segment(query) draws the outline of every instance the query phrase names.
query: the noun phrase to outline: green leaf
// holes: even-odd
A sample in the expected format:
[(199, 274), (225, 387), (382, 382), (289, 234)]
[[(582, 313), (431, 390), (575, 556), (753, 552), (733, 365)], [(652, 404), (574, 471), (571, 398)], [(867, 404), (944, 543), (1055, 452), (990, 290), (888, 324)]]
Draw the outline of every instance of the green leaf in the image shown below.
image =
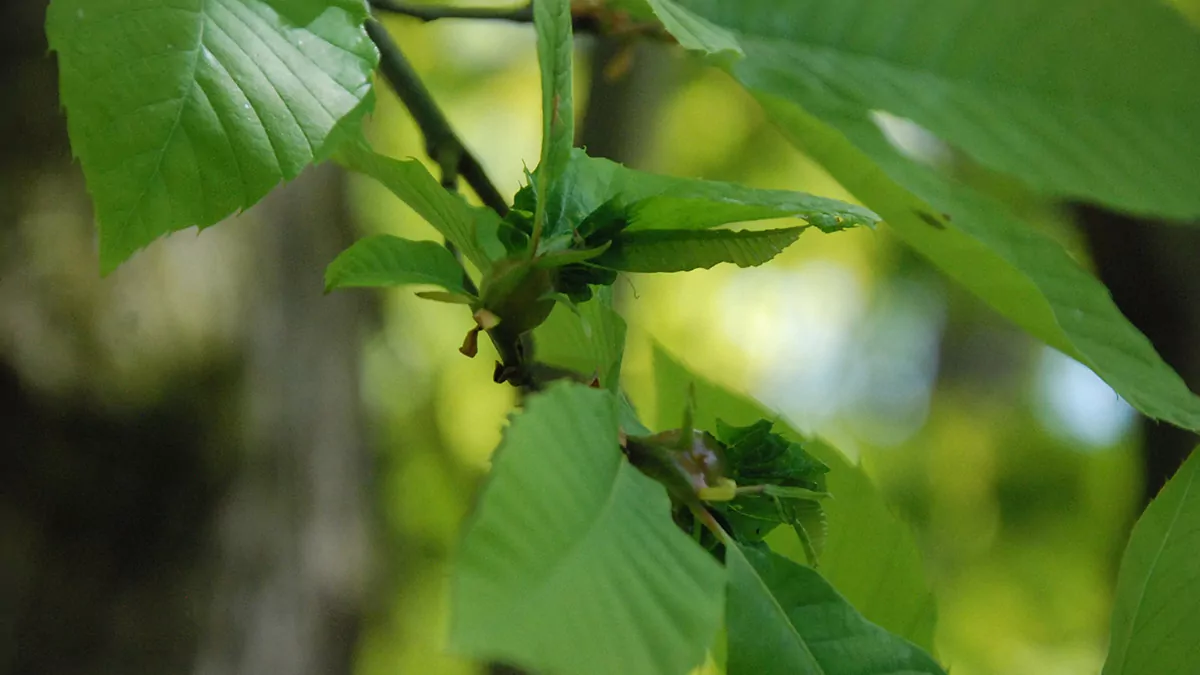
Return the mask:
[(651, 431), (642, 423), (637, 411), (632, 404), (627, 396), (621, 391), (619, 403), (619, 409), (620, 427), (627, 435), (640, 436), (646, 436), (651, 435)]
[(493, 265), (484, 248), (483, 240), (486, 235), (494, 236), (499, 227), (500, 217), (489, 208), (470, 206), (460, 195), (446, 191), (418, 160), (398, 160), (376, 153), (361, 141), (348, 143), (337, 152), (335, 159), (346, 168), (374, 178), (414, 210), (460, 250), (481, 271), (485, 272)]
[(265, 0), (272, 8), (291, 23), (303, 26), (309, 24), (332, 7), (344, 10), (351, 15), (364, 20), (369, 16), (369, 10), (365, 0)]
[(1200, 164), (1200, 87), (1195, 87), (1195, 73), (1200, 72), (1200, 35), (1166, 3), (1119, 0), (1017, 0), (1001, 3), (965, 3), (960, 0), (926, 0), (922, 2), (825, 2), (821, 0), (679, 0), (678, 4), (736, 35), (745, 57), (730, 66), (735, 76), (754, 91), (787, 97), (832, 122), (831, 116), (867, 117), (871, 111), (883, 111), (912, 120), (992, 169), (1014, 174), (1038, 190), (1100, 202), (1124, 210), (1182, 218), (1200, 216), (1200, 191), (1194, 187)]
[(647, 0), (654, 13), (668, 31), (679, 41), (680, 45), (688, 49), (703, 51), (713, 55), (719, 60), (732, 60), (744, 55), (734, 35), (720, 27), (668, 0)]
[[(825, 481), (832, 498), (822, 503), (828, 522), (828, 535), (820, 561), (823, 575), (869, 620), (930, 650), (936, 621), (936, 605), (925, 578), (920, 553), (909, 527), (893, 513), (863, 469), (849, 462), (840, 452), (816, 440), (806, 440), (792, 429), (784, 429), (785, 436), (803, 443), (805, 449), (830, 467)], [(776, 417), (757, 403), (696, 376), (656, 344), (654, 358), (659, 428), (675, 426), (689, 387), (695, 385), (696, 423), (700, 428), (715, 429), (717, 417), (734, 425), (746, 425)]]
[(611, 245), (611, 240), (597, 247), (585, 249), (568, 249), (539, 256), (535, 261), (536, 267), (545, 268), (561, 267), (590, 260), (599, 256), (609, 249)]
[(525, 412), (516, 416), (495, 456), (494, 468), (461, 545), (453, 580), (451, 648), (472, 657), (502, 660), (527, 669), (564, 675), (654, 675), (685, 672), (700, 663), (718, 628), (723, 605), (724, 569), (672, 523), (668, 498), (662, 487), (630, 466), (619, 449), (617, 435), (617, 399), (609, 392), (564, 382), (529, 398)]
[(573, 86), (573, 43), (571, 5), (570, 0), (534, 0), (533, 7), (542, 90), (543, 136), (540, 161), (537, 174), (537, 204), (534, 223), (535, 241), (543, 236), (548, 239), (562, 231), (561, 222), (564, 204), (569, 188), (563, 179), (570, 159), (574, 136)]
[(1200, 429), (1200, 400), (1158, 355), (1151, 343), (1124, 318), (1101, 282), (1078, 265), (1058, 243), (1016, 218), (1000, 204), (905, 158), (892, 150), (880, 132), (867, 119), (836, 118), (841, 134), (792, 103), (774, 97), (760, 96), (760, 100), (790, 138), (824, 165), (844, 186), (882, 214), (893, 232), (954, 279), (1035, 336), (1091, 368), (1130, 404), (1149, 416), (1186, 428)]
[(53, 0), (47, 13), (49, 46), (58, 53), (61, 97), (67, 111), (72, 148), (82, 165), (99, 223), (101, 270), (106, 273), (162, 235), (192, 226), (206, 227), (258, 201), (281, 181), (296, 177), (305, 166), (330, 154), (335, 125), (364, 115), (378, 54), (363, 28), (365, 10), (349, 11), (341, 2), (302, 26), (290, 22), (262, 0)]
[(472, 305), (476, 303), (478, 299), (474, 296), (457, 293), (440, 291), (422, 291), (414, 294), (418, 297), (447, 304)]
[(462, 283), (465, 272), (453, 255), (443, 246), (433, 241), (412, 241), (388, 235), (378, 235), (359, 240), (340, 254), (325, 270), (326, 291), (338, 288), (392, 286), (411, 284), (431, 284), (440, 286), (454, 294), (469, 295)]
[(739, 546), (727, 540), (726, 561), (729, 584), (727, 605), (728, 675), (897, 675), (945, 675), (945, 671), (931, 657), (916, 646), (868, 621), (813, 569), (798, 564), (769, 551)]
[(646, 230), (624, 233), (614, 240), (614, 247), (594, 260), (595, 264), (620, 271), (649, 273), (662, 272), (675, 272), (710, 268), (717, 264), (731, 262), (743, 268), (760, 265), (770, 260), (797, 239), (804, 228), (795, 227), (783, 229), (751, 231), (711, 230)]
[(1200, 657), (1200, 578), (1196, 570), (1200, 554), (1200, 452), (1198, 448), (1148, 507), (1135, 525), (1121, 563), (1117, 584), (1108, 657), (1102, 675), (1181, 675), (1194, 672)]
[[(1187, 428), (1200, 430), (1200, 400), (1160, 358), (1149, 341), (1120, 314), (1103, 285), (1080, 267), (1058, 243), (1026, 225), (997, 203), (902, 156), (887, 140), (863, 105), (848, 103), (841, 88), (829, 89), (795, 60), (794, 45), (805, 43), (813, 26), (786, 21), (793, 10), (814, 9), (812, 1), (767, 6), (758, 0), (734, 6), (718, 0), (690, 0), (685, 4), (738, 33), (748, 55), (732, 67), (733, 74), (750, 89), (792, 142), (823, 164), (840, 183), (878, 212), (897, 235), (949, 275), (1032, 334), (1091, 368), (1128, 402), (1147, 415)], [(1064, 4), (1107, 24), (1124, 11), (1105, 0), (1099, 9), (1092, 1), (1072, 0)], [(1015, 115), (1012, 130), (982, 109), (969, 118), (997, 124), (996, 138), (1012, 136), (1014, 148), (1027, 116)], [(1125, 3), (1134, 24), (1140, 24), (1150, 10), (1148, 3)], [(1012, 50), (986, 40), (979, 47), (1022, 57), (1026, 50)], [(1116, 167), (1124, 157), (1100, 157), (1094, 167)], [(967, 23), (975, 27), (976, 19), (1001, 10), (983, 6)], [(825, 9), (850, 12), (860, 6), (842, 3)], [(879, 6), (883, 16), (901, 9), (900, 5)], [(1177, 31), (1167, 30), (1167, 41), (1179, 47)], [(860, 78), (848, 84), (846, 92), (868, 84)], [(965, 48), (957, 36), (946, 48)], [(1124, 51), (1106, 43), (1104, 48), (1119, 56)], [(1157, 47), (1139, 54), (1138, 59), (1154, 55)], [(1038, 139), (1039, 148), (1061, 147)], [(947, 100), (948, 109), (955, 109), (961, 99)], [(916, 101), (925, 96), (923, 88), (913, 96)], [(882, 31), (889, 23), (870, 24)], [(1012, 16), (1036, 16), (1024, 10)], [(864, 27), (854, 23), (850, 35)], [(928, 19), (941, 22), (941, 15), (930, 15)], [(1181, 47), (1185, 62), (1191, 52)], [(1032, 164), (1047, 159), (1030, 156)], [(1063, 5), (1050, 3), (1044, 12)], [(1175, 146), (1188, 147), (1181, 138)], [(1125, 35), (1123, 27), (1112, 35)]]
[(627, 324), (613, 308), (610, 288), (600, 288), (591, 301), (579, 304), (577, 313), (562, 305), (554, 309), (547, 321), (534, 330), (535, 357), (538, 361), (570, 369), (586, 377), (599, 376), (601, 386), (613, 392), (619, 391), (619, 381)]
[(706, 229), (730, 223), (782, 217), (799, 217), (822, 229), (834, 230), (856, 225), (873, 226), (880, 218), (868, 209), (836, 200), (793, 191), (755, 189), (736, 184), (659, 175), (637, 171), (604, 159), (588, 157), (581, 149), (572, 153), (566, 181), (572, 186), (565, 209), (567, 223), (578, 224), (608, 202), (619, 205), (618, 211), (625, 211), (629, 230), (648, 229)]
[(715, 506), (730, 524), (732, 533), (739, 542), (759, 542), (780, 524), (789, 524), (794, 528), (810, 564), (817, 566), (827, 533), (827, 521), (820, 501), (828, 496), (826, 475), (830, 468), (804, 449), (803, 444), (789, 440), (772, 431), (773, 423), (765, 419), (744, 427), (733, 427), (718, 419), (716, 423), (716, 435), (726, 447), (725, 454), (730, 477), (742, 488), (762, 486), (762, 493), (739, 494), (732, 502)]
[(829, 472), (829, 467), (806, 451), (801, 443), (790, 441), (772, 431), (773, 423), (768, 420), (760, 420), (750, 425), (741, 427), (731, 426), (718, 419), (716, 423), (716, 435), (726, 446), (726, 455), (733, 473), (731, 477), (740, 484), (758, 484), (763, 483), (784, 486), (798, 486), (820, 491), (825, 489), (825, 474)]

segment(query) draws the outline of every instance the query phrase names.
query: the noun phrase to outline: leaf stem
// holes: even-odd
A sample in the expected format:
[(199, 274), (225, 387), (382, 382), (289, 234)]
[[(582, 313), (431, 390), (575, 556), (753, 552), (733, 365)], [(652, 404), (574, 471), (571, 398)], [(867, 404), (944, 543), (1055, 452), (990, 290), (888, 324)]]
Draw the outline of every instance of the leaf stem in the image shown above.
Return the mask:
[[(457, 193), (459, 175), (457, 157), (456, 153), (443, 152), (438, 158), (441, 172), (440, 181), (442, 187), (447, 191)], [(478, 296), (479, 290), (469, 273), (463, 267), (462, 274), (462, 285), (471, 295)], [(461, 252), (450, 239), (446, 238), (443, 242), (446, 249), (451, 253), (461, 266), (463, 257)]]
[(381, 53), (380, 70), (411, 114), (425, 139), (426, 153), (444, 168), (451, 164), (483, 202), (503, 217), (510, 210), (507, 202), (491, 181), (480, 163), (465, 146), (450, 126), (446, 118), (417, 74), (383, 25), (376, 20), (370, 18), (366, 23), (367, 32)]
[[(468, 291), (473, 296), (479, 296), (479, 290), (474, 281), (464, 268), (462, 275), (462, 283), (464, 290)], [(461, 251), (447, 238), (444, 242), (445, 248), (458, 260), (461, 266), (462, 260)]]
[(741, 495), (762, 493), (766, 491), (766, 485), (759, 484), (759, 485), (738, 486), (736, 489), (736, 494)]
[(804, 488), (780, 486), (771, 484), (757, 484), (751, 485), (738, 486), (735, 491), (736, 495), (763, 494), (779, 499), (800, 499), (815, 500), (829, 498), (829, 493)]
[(731, 537), (721, 526), (708, 510), (709, 509), (696, 505), (691, 505), (691, 509), (694, 518), (712, 532), (717, 539), (727, 546), (733, 543)]
[(503, 20), (521, 23), (529, 23), (533, 22), (532, 3), (517, 7), (458, 7), (416, 4), (395, 0), (370, 0), (370, 5), (377, 10), (399, 14), (427, 22), (442, 19), (476, 19)]

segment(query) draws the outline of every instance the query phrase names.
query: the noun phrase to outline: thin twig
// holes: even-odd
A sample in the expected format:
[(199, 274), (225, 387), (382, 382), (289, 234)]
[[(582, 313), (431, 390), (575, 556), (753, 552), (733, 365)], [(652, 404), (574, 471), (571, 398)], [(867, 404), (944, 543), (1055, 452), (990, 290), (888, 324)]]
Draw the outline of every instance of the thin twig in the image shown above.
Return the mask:
[(724, 530), (709, 511), (705, 507), (698, 505), (692, 505), (690, 508), (694, 518), (706, 527), (720, 541), (728, 546), (732, 543), (730, 536)]
[(509, 209), (507, 202), (488, 177), (482, 166), (457, 136), (425, 86), (385, 28), (377, 21), (371, 18), (366, 24), (368, 34), (378, 47), (381, 56), (380, 69), (408, 110), (424, 136), (426, 153), (443, 168), (451, 164), (483, 202), (502, 216), (506, 215)]
[[(462, 7), (435, 5), (414, 4), (397, 0), (370, 0), (371, 6), (376, 10), (405, 16), (426, 22), (444, 19), (468, 19), (497, 20), (518, 23), (534, 23), (532, 4), (515, 7), (504, 8), (486, 7)], [(605, 33), (605, 27), (596, 13), (581, 12), (573, 15), (573, 29), (579, 33)]]
[[(451, 161), (442, 164), (440, 168), (441, 174), (440, 182), (443, 189), (454, 193), (458, 193), (458, 168), (456, 163)], [(473, 280), (464, 267), (461, 274), (463, 288), (473, 295), (478, 296), (479, 291)], [(446, 238), (444, 242), (445, 248), (451, 253), (461, 266), (463, 257), (461, 252), (450, 239)]]
[[(443, 188), (455, 182), (455, 174), (460, 175), (476, 193), (482, 202), (503, 216), (509, 211), (508, 204), (487, 176), (481, 165), (462, 143), (424, 85), (395, 42), (377, 20), (369, 19), (366, 24), (368, 34), (380, 50), (380, 69), (407, 108), (424, 137), (427, 152), (442, 168)], [(524, 371), (525, 362), (530, 356), (522, 343), (522, 336), (509, 336), (487, 331), (501, 356), (503, 369), (519, 373)], [(525, 389), (526, 383), (514, 381), (513, 384)], [(470, 284), (467, 290), (474, 290), (474, 284)], [(464, 278), (464, 285), (471, 281)]]
[(370, 0), (371, 6), (376, 10), (399, 14), (427, 22), (442, 19), (477, 19), (500, 20), (522, 23), (533, 23), (532, 5), (528, 4), (519, 7), (507, 8), (481, 7), (458, 7), (414, 4), (397, 0)]

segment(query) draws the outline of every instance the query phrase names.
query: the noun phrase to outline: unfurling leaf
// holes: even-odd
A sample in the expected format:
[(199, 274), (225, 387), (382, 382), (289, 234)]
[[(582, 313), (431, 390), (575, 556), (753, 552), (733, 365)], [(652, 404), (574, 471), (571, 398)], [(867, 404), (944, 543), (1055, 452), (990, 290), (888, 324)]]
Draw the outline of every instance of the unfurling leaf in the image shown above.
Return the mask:
[[(634, 171), (609, 161), (591, 158), (578, 148), (571, 153), (562, 182), (567, 188), (562, 218), (542, 234), (538, 246), (539, 265), (556, 267), (555, 289), (579, 303), (591, 298), (592, 286), (612, 285), (619, 271), (668, 272), (711, 267), (725, 261), (745, 267), (764, 263), (796, 239), (802, 228), (739, 232), (720, 230), (697, 232), (732, 222), (795, 216), (828, 233), (861, 225), (872, 226), (879, 220), (871, 211), (835, 200), (794, 192), (752, 189), (733, 184), (662, 176)], [(515, 195), (513, 211), (493, 229), (511, 257), (528, 256), (535, 227), (541, 169)]]
[(709, 230), (696, 231), (682, 230), (645, 230), (621, 234), (613, 243), (612, 248), (592, 261), (597, 265), (621, 271), (650, 273), (661, 272), (675, 272), (710, 268), (719, 263), (733, 263), (741, 267), (756, 266), (767, 262), (798, 238), (804, 228), (795, 227), (785, 229), (753, 231)]
[(605, 159), (588, 157), (583, 150), (575, 149), (566, 173), (572, 188), (566, 207), (565, 216), (567, 223), (581, 223), (604, 205), (609, 203), (621, 215), (629, 232), (644, 229), (706, 229), (733, 223), (775, 218), (797, 217), (824, 229), (874, 225), (881, 219), (869, 209), (834, 199), (793, 191), (757, 189), (737, 184), (661, 175), (633, 170)]
[(571, 188), (564, 178), (574, 139), (573, 76), (573, 50), (571, 0), (537, 0), (532, 6), (537, 37), (538, 58), (541, 74), (542, 110), (543, 119), (541, 155), (537, 176), (537, 202), (534, 210), (533, 237), (535, 246), (542, 240), (551, 239), (563, 229), (563, 205)]

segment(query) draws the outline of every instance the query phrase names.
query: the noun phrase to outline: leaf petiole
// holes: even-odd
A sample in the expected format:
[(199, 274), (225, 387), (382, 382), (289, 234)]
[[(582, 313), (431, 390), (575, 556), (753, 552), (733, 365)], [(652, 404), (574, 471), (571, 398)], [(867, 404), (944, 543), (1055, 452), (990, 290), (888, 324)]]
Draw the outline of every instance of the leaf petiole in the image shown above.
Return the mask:
[(828, 492), (816, 491), (804, 488), (780, 486), (769, 484), (756, 484), (758, 485), (739, 486), (736, 490), (737, 495), (761, 494), (779, 499), (794, 499), (817, 500), (831, 497)]

